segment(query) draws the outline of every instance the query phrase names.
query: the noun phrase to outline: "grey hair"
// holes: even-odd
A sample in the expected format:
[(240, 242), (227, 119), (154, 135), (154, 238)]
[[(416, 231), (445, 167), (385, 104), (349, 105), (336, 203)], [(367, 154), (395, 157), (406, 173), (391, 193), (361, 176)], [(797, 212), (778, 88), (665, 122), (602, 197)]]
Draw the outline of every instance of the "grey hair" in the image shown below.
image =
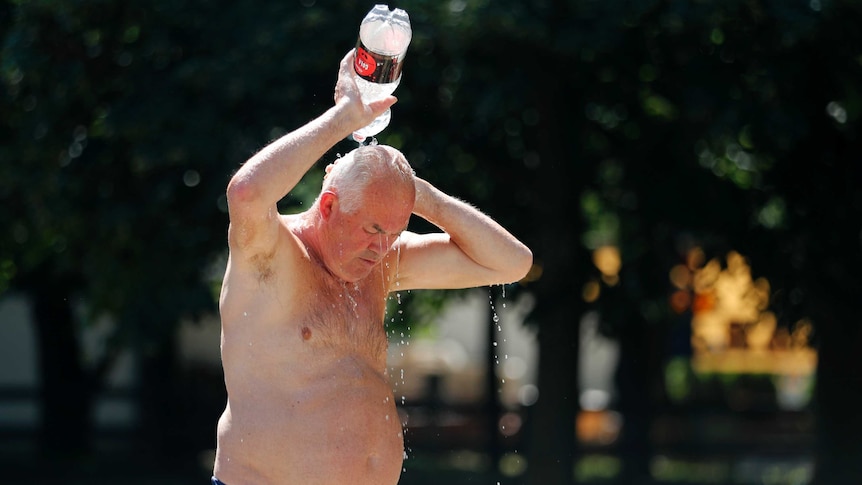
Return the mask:
[(412, 187), (414, 183), (414, 172), (401, 152), (394, 148), (383, 145), (366, 145), (358, 148), (348, 153), (335, 164), (323, 183), (322, 191), (331, 191), (337, 194), (341, 210), (347, 213), (356, 213), (361, 206), (363, 194), (372, 181), (379, 178), (390, 178), (395, 183), (408, 184)]

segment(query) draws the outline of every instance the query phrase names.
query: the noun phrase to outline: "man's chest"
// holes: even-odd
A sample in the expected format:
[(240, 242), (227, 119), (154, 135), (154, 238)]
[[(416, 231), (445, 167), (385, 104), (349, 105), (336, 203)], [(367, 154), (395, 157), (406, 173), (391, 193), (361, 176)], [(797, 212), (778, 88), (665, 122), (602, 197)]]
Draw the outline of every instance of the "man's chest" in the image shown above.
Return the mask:
[(313, 345), (345, 347), (346, 349), (361, 350), (365, 353), (385, 352), (387, 345), (386, 333), (383, 325), (386, 308), (386, 293), (380, 288), (370, 287), (367, 282), (361, 283), (351, 283), (335, 281), (327, 282), (309, 281), (297, 313), (300, 337), (309, 344)]

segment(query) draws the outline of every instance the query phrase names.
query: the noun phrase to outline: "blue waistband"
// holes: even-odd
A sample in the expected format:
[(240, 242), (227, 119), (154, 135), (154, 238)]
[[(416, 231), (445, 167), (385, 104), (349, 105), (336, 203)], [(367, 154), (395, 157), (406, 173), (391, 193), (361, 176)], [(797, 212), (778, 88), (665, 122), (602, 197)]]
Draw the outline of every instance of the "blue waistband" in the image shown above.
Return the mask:
[(211, 479), (212, 483), (212, 485), (225, 485), (225, 484), (213, 476)]

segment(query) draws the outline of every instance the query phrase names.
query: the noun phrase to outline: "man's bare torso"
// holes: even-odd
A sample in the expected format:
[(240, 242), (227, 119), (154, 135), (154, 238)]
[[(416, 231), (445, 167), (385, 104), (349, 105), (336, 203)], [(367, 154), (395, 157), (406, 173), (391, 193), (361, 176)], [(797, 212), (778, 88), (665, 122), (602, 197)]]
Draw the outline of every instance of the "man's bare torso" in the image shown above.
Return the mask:
[(390, 278), (395, 276), (386, 263), (355, 284), (336, 280), (308, 254), (301, 242), (285, 228), (282, 235), (295, 250), (276, 252), (271, 259), (254, 264), (229, 262), (222, 294), (222, 356), (229, 403), (218, 425), (218, 448), (214, 474), (227, 485), (342, 485), (395, 485), (400, 475), (403, 457), (402, 428), (386, 373), (387, 338), (382, 324)]

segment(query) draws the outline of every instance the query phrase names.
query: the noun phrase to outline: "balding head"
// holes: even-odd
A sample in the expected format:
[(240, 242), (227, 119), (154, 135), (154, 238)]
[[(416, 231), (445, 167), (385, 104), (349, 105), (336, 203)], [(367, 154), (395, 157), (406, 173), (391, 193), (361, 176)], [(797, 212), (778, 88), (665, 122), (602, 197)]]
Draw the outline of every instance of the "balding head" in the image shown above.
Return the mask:
[(352, 214), (360, 209), (366, 190), (377, 190), (405, 194), (409, 200), (413, 200), (415, 196), (414, 172), (404, 156), (398, 149), (384, 145), (366, 145), (353, 150), (337, 161), (324, 181), (322, 190), (334, 192), (338, 197), (341, 210)]

